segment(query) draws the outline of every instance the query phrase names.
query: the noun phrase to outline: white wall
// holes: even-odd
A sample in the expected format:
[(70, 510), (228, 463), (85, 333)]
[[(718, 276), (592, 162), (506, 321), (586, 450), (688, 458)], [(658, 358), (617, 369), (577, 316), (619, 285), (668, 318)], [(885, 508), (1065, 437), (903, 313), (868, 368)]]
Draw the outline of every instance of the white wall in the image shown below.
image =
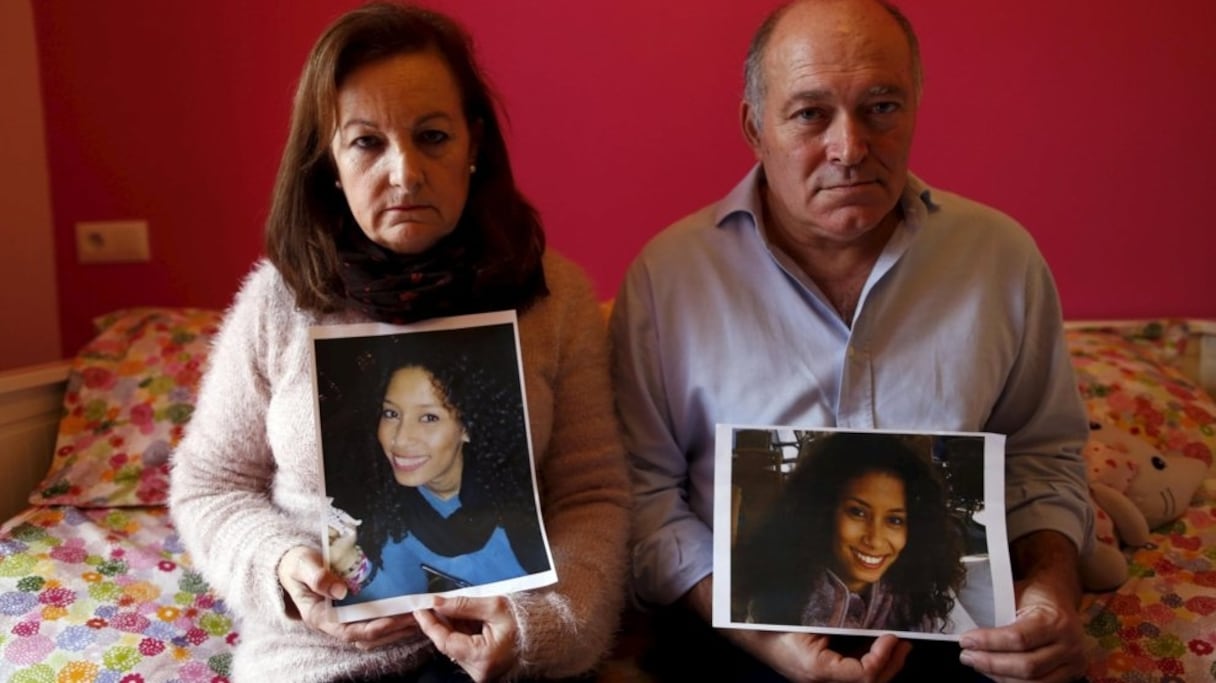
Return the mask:
[(0, 370), (55, 360), (61, 357), (61, 348), (49, 182), (38, 65), (31, 0), (1, 0), (0, 5), (0, 91), (4, 104), (0, 108)]

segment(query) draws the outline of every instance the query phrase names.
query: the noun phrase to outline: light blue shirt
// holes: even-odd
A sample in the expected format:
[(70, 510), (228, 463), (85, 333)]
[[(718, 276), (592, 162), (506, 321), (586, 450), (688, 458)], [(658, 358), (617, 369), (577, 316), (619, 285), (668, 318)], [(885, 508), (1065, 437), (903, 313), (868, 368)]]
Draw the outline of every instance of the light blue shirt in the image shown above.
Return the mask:
[[(470, 585), (480, 585), (527, 575), (511, 548), (505, 530), (500, 526), (493, 531), (485, 545), (473, 552), (451, 557), (437, 554), (411, 534), (407, 534), (400, 542), (388, 541), (382, 551), (383, 565), (359, 593), (338, 604), (346, 605), (406, 595), (429, 593), (426, 573), (422, 567), (423, 563)], [(461, 507), (459, 495), (446, 500), (437, 497), (425, 487), (419, 487), (423, 496), (445, 519)]]
[(790, 258), (763, 237), (758, 165), (721, 201), (684, 218), (652, 239), (629, 269), (613, 306), (614, 377), (635, 483), (634, 584), (639, 597), (650, 603), (671, 604), (712, 571), (714, 428), (717, 423), (907, 430), (986, 431), (1006, 434), (1007, 531), (1011, 540), (1036, 530), (1055, 529), (1084, 549), (1091, 542), (1092, 520), (1080, 450), (1089, 431), (1065, 342), (1058, 296), (1048, 268), (1028, 233), (1008, 216), (953, 194), (932, 190), (911, 175), (901, 200), (904, 218), (887, 243), (864, 286), (852, 326), (845, 325), (821, 291)]

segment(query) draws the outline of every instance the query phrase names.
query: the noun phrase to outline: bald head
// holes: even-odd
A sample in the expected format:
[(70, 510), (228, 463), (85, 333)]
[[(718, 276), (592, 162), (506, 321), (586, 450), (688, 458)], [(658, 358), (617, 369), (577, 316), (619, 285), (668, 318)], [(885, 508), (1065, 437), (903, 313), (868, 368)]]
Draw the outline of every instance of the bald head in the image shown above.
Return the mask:
[[(849, 31), (861, 36), (893, 26), (902, 33), (908, 49), (908, 65), (918, 98), (922, 87), (923, 77), (918, 40), (910, 22), (896, 6), (884, 0), (793, 0), (773, 11), (764, 21), (753, 35), (745, 61), (745, 79), (744, 96), (758, 124), (767, 88), (765, 63), (775, 36), (788, 40), (790, 33), (803, 33), (800, 27), (813, 26), (835, 31)], [(803, 40), (811, 40), (813, 36), (805, 36)]]

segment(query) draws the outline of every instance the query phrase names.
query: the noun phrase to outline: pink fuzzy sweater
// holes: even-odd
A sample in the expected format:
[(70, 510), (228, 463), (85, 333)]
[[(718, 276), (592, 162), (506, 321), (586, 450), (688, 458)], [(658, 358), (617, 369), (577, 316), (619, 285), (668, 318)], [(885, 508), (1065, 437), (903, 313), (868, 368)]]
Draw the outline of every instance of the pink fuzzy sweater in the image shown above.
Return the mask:
[[(235, 681), (326, 682), (348, 676), (369, 676), (411, 670), (434, 652), (428, 641), (365, 652), (314, 631), (287, 615), (275, 568), (287, 549), (304, 543), (319, 547), (319, 531), (308, 514), (323, 507), (318, 435), (314, 424), (309, 325), (366, 321), (351, 313), (319, 316), (299, 311), (276, 269), (264, 261), (246, 279), (217, 336), (189, 430), (173, 456), (170, 508), (194, 564), (237, 615), (240, 635), (234, 658)], [(587, 278), (577, 266), (550, 251), (544, 262), (550, 292), (519, 317), (519, 335), (542, 510), (559, 580), (555, 585), (509, 596), (519, 628), (516, 665), (510, 676), (569, 676), (592, 669), (611, 644), (623, 603), (630, 496), (626, 461), (612, 401), (604, 324)]]

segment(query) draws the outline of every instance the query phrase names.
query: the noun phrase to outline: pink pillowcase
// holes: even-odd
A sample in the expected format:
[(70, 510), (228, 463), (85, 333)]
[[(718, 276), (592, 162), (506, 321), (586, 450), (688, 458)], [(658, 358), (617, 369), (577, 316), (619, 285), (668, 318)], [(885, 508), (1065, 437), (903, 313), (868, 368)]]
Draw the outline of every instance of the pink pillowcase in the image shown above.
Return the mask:
[(193, 412), (197, 391), (211, 339), (221, 322), (222, 312), (190, 308), (132, 308), (114, 312), (94, 320), (99, 332), (74, 358), (68, 381), (55, 451), (50, 469), (29, 500), (33, 505), (68, 505), (94, 507), (163, 505), (167, 499), (169, 454), (180, 439)]

